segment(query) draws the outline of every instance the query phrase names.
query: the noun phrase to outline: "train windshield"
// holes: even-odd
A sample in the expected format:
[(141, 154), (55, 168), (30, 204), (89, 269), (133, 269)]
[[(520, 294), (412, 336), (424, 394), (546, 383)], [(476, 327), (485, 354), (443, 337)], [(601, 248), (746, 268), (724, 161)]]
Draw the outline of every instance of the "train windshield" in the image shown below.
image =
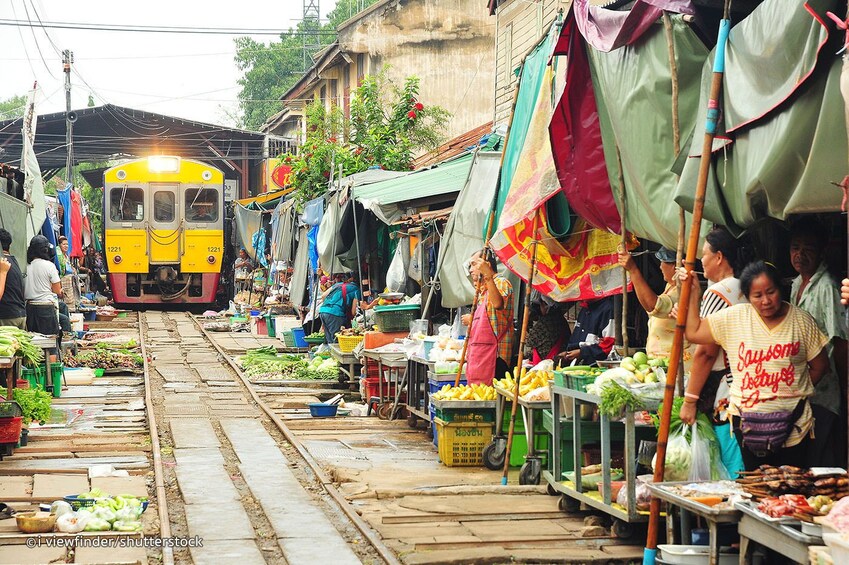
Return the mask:
[(215, 189), (207, 188), (201, 188), (199, 189), (187, 189), (185, 192), (185, 212), (187, 221), (194, 222), (213, 222), (217, 221), (219, 216), (218, 201), (218, 193)]
[(142, 189), (123, 186), (114, 188), (110, 191), (110, 216), (112, 221), (120, 222), (123, 221), (141, 221), (144, 216), (144, 193)]

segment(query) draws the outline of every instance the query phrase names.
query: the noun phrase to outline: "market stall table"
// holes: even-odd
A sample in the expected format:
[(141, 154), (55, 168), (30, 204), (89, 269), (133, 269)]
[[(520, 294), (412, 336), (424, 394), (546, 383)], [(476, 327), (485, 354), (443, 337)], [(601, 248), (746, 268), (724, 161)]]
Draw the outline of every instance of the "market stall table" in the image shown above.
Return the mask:
[[(670, 491), (670, 487), (684, 486), (691, 483), (684, 481), (653, 484), (649, 482), (648, 487), (654, 496), (680, 509), (682, 525), (688, 521), (688, 512), (704, 518), (708, 525), (709, 535), (709, 565), (719, 565), (720, 549), (718, 530), (720, 524), (730, 524), (739, 523), (741, 516), (741, 512), (734, 508), (711, 506), (706, 505)], [(672, 517), (672, 512), (667, 511), (667, 543), (671, 543), (674, 538), (674, 521)], [(690, 536), (685, 535), (685, 529), (682, 527), (681, 543), (689, 543), (682, 538)]]
[[(519, 481), (520, 485), (537, 485), (540, 481), (542, 466), (540, 454), (548, 458), (549, 452), (536, 453), (536, 429), (535, 422), (542, 419), (542, 411), (551, 408), (551, 400), (537, 401), (529, 401), (519, 396), (518, 405), (521, 410), (528, 450), (525, 462), (520, 470)], [(506, 442), (506, 438), (501, 435), (501, 426), (505, 410), (505, 405), (507, 401), (513, 402), (514, 392), (495, 386), (497, 395), (495, 416), (497, 436), (492, 439), (493, 443), (500, 442)], [(492, 448), (484, 452), (504, 452), (499, 448)], [(496, 466), (496, 470), (504, 465), (501, 459), (500, 464)]]
[[(378, 403), (380, 407), (377, 415), (383, 419), (394, 420), (400, 404), (400, 396), (406, 384), (407, 357), (403, 352), (387, 352), (376, 350), (363, 350), (363, 356), (378, 363), (379, 376), (378, 383)], [(386, 402), (384, 402), (383, 386), (384, 380), (384, 367), (389, 369), (389, 375), (386, 379), (387, 388)], [(392, 375), (396, 386), (394, 403), (391, 397), (391, 386), (393, 382)], [(403, 369), (403, 376), (399, 379), (398, 372)], [(371, 399), (367, 399), (370, 404)]]
[(351, 352), (342, 352), (337, 342), (329, 344), (331, 356), (339, 363), (341, 372), (346, 375), (351, 383), (358, 382), (356, 366), (357, 368), (360, 364), (359, 359)]
[(418, 419), (424, 420), (430, 422), (430, 415), (428, 409), (429, 397), (428, 374), (434, 371), (435, 363), (414, 355), (407, 363), (407, 409), (410, 414), (408, 422), (411, 427), (415, 427)]
[(771, 520), (751, 507), (749, 503), (743, 502), (737, 502), (734, 507), (742, 513), (738, 526), (740, 537), (740, 565), (749, 565), (751, 561), (749, 555), (751, 542), (754, 542), (799, 563), (809, 563), (809, 546), (820, 546), (824, 544), (821, 537), (806, 535), (783, 520)]

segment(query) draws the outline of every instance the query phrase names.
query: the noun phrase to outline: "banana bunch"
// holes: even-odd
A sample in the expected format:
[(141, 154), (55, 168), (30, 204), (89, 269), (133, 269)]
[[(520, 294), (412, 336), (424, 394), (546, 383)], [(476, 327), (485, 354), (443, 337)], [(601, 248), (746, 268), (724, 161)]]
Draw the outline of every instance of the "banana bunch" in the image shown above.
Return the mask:
[[(553, 380), (554, 376), (553, 371), (544, 371), (528, 370), (523, 367), (519, 383), (519, 390), (520, 396), (524, 397), (530, 392), (539, 388), (547, 387), (549, 380)], [(515, 374), (506, 372), (503, 379), (494, 381), (494, 385), (504, 390), (512, 392), (515, 390), (516, 378)]]
[(480, 384), (464, 385), (460, 385), (456, 387), (446, 384), (437, 392), (432, 395), (433, 400), (456, 400), (475, 401), (496, 400), (496, 395), (495, 389), (491, 386)]

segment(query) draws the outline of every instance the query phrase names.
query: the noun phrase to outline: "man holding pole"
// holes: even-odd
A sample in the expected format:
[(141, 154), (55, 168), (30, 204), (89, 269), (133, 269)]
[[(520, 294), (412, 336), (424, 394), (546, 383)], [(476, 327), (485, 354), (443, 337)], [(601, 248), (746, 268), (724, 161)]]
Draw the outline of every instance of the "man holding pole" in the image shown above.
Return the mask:
[(464, 315), (462, 321), (467, 326), (471, 323), (471, 331), (467, 337), (466, 374), (469, 384), (491, 384), (495, 375), (502, 376), (509, 370), (512, 359), (514, 335), (513, 310), (513, 288), (509, 281), (497, 273), (497, 265), (495, 259), (487, 249), (472, 255), (469, 271), (478, 291), (477, 309), (471, 314)]

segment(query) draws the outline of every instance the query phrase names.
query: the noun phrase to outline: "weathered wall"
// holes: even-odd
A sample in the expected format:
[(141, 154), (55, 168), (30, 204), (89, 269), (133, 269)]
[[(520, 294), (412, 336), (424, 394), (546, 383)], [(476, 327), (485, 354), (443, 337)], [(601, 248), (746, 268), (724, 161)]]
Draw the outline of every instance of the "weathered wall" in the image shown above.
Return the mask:
[[(339, 43), (342, 50), (350, 55), (353, 61), (349, 66), (354, 76), (357, 71), (357, 54), (365, 54), (366, 74), (386, 69), (388, 76), (400, 84), (406, 76), (414, 75), (420, 78), (420, 100), (423, 104), (441, 106), (453, 114), (446, 133), (448, 138), (455, 137), (491, 120), (493, 115), (495, 18), (489, 17), (485, 1), (480, 0), (393, 0), (378, 7), (357, 21), (339, 29)], [(351, 88), (356, 86), (355, 77), (351, 76)]]
[(559, 9), (567, 10), (571, 0), (502, 0), (497, 9), (495, 19), (497, 23), (496, 39), (495, 84), (495, 125), (508, 123), (517, 79), (515, 71), (521, 63), (523, 58), (541, 39), (555, 19)]

